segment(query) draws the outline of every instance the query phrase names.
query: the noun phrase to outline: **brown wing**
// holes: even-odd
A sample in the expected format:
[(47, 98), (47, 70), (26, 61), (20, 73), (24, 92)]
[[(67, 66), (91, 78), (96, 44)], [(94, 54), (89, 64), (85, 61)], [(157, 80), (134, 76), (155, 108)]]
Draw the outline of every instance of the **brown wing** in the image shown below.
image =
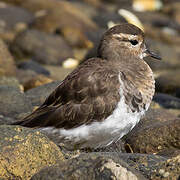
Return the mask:
[(111, 114), (115, 108), (120, 98), (119, 91), (120, 86), (118, 76), (119, 71), (113, 71), (111, 67), (106, 64), (105, 60), (94, 58), (96, 59), (91, 59), (86, 62), (68, 76), (50, 95), (45, 101), (37, 110), (27, 117), (19, 124), (24, 126), (33, 127), (42, 126), (40, 127), (52, 126), (59, 127), (67, 129), (90, 123), (94, 121), (101, 121)]

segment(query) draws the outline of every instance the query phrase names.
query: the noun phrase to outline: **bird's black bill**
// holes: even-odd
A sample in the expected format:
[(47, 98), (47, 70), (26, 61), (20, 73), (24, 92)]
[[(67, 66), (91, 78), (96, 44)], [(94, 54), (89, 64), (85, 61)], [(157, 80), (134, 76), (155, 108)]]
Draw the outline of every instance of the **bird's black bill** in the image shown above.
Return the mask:
[(161, 57), (159, 55), (155, 54), (152, 52), (148, 50), (146, 50), (146, 54), (152, 57), (153, 58), (160, 60), (161, 60)]

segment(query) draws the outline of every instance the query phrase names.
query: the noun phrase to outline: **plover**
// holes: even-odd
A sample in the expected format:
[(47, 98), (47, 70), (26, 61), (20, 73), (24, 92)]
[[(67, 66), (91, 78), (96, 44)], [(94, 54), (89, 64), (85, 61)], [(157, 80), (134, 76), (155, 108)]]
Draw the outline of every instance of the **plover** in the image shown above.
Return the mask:
[(113, 27), (105, 32), (100, 42), (98, 50), (98, 57), (92, 58), (87, 60), (83, 63), (63, 80), (59, 85), (49, 96), (41, 106), (31, 114), (25, 118), (20, 122), (14, 123), (22, 126), (38, 128), (40, 130), (47, 133), (51, 137), (55, 137), (57, 143), (63, 143), (68, 149), (74, 149), (74, 147), (83, 148), (98, 148), (105, 147), (117, 141), (131, 130), (138, 123), (140, 119), (149, 108), (155, 89), (155, 83), (152, 70), (143, 59), (144, 57), (149, 56), (157, 59), (161, 59), (159, 57), (147, 49), (144, 40), (144, 33), (137, 27), (131, 24), (122, 24)]

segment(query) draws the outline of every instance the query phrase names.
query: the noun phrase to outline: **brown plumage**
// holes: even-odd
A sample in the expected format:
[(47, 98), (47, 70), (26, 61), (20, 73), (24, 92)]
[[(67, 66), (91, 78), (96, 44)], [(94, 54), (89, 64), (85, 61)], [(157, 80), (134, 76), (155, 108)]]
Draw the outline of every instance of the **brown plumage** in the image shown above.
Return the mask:
[(131, 113), (137, 113), (146, 110), (152, 99), (154, 92), (154, 81), (152, 72), (148, 65), (142, 60), (143, 57), (150, 55), (155, 57), (155, 55), (146, 50), (144, 42), (144, 34), (140, 29), (130, 24), (124, 24), (113, 27), (104, 34), (98, 50), (98, 58), (93, 58), (89, 59), (82, 64), (64, 79), (60, 85), (55, 89), (38, 109), (21, 121), (14, 124), (16, 124), (28, 127), (53, 127), (60, 129), (70, 130), (84, 125), (89, 125), (95, 122), (102, 122), (110, 116), (116, 108), (119, 101), (120, 101), (122, 95), (119, 90), (122, 89), (123, 95), (125, 98), (125, 104), (127, 104)]

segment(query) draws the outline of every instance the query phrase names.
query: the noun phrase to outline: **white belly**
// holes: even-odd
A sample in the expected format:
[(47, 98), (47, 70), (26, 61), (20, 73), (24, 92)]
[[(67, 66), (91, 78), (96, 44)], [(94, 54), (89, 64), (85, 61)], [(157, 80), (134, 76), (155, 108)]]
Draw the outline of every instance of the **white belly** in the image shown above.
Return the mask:
[(50, 135), (56, 136), (56, 140), (59, 137), (60, 142), (63, 138), (64, 144), (66, 141), (69, 148), (73, 148), (73, 146), (79, 144), (82, 148), (87, 147), (96, 148), (100, 147), (104, 147), (111, 144), (111, 143), (116, 141), (122, 137), (130, 131), (139, 121), (141, 117), (144, 113), (144, 111), (140, 112), (131, 112), (131, 111), (124, 102), (124, 97), (122, 97), (116, 108), (110, 116), (102, 122), (93, 122), (92, 124), (86, 125), (82, 125), (76, 128), (66, 130), (64, 129), (58, 129), (51, 127), (49, 127), (41, 129), (41, 130), (46, 132)]

